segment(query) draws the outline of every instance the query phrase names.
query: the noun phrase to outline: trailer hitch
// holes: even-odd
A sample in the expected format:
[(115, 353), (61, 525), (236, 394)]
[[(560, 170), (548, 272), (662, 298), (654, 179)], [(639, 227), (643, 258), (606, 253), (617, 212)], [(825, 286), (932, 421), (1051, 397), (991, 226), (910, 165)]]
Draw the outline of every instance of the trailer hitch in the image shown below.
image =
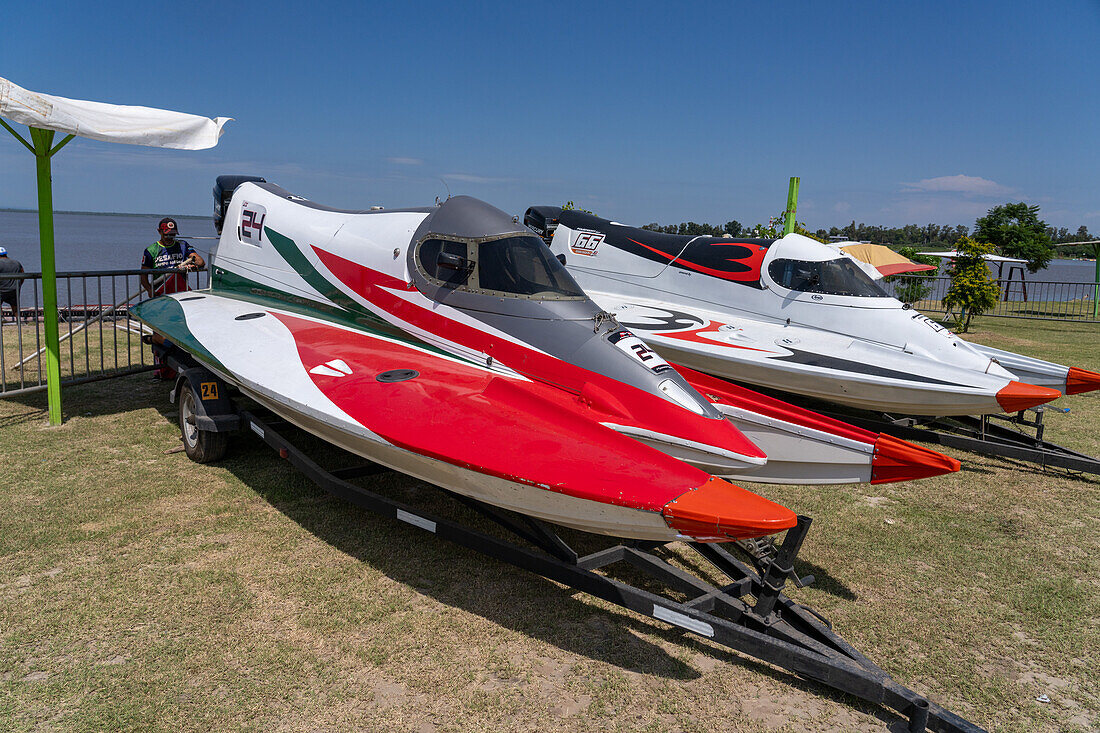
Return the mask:
[(775, 605), (788, 579), (792, 579), (797, 587), (803, 587), (812, 583), (814, 579), (812, 575), (801, 579), (794, 570), (793, 561), (799, 552), (812, 520), (809, 516), (799, 515), (795, 526), (788, 530), (783, 542), (778, 548), (774, 556), (761, 563), (761, 581), (762, 589), (756, 600), (754, 611), (760, 618), (768, 619), (772, 614)]
[[(813, 584), (815, 580), (814, 575), (799, 576), (793, 566), (793, 562), (786, 564), (779, 564), (780, 547), (776, 541), (776, 536), (770, 536), (737, 541), (736, 545), (750, 557), (762, 580), (770, 572), (779, 575), (793, 583), (798, 588), (803, 588)], [(810, 518), (806, 517), (805, 526), (799, 530), (804, 534), (808, 530)], [(793, 532), (800, 528), (797, 526), (789, 531), (787, 537)]]

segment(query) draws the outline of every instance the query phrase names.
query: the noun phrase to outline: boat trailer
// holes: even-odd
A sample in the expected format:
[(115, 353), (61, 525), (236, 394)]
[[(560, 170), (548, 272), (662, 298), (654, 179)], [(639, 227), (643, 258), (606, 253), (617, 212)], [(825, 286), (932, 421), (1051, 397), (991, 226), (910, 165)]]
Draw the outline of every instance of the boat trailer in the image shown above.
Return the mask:
[[(707, 639), (712, 642), (893, 711), (908, 719), (907, 731), (980, 732), (984, 730), (900, 684), (839, 636), (823, 616), (789, 598), (783, 591), (789, 581), (800, 587), (813, 583), (813, 576), (799, 578), (793, 565), (812, 520), (803, 515), (778, 543), (771, 539), (738, 542), (727, 545), (681, 541), (672, 543), (625, 540), (581, 557), (548, 523), (439, 489), (515, 536), (516, 540), (498, 538), (451, 518), (438, 516), (355, 485), (347, 480), (392, 470), (357, 457), (358, 465), (328, 471), (275, 429), (289, 422), (267, 418), (237, 406), (226, 383), (172, 345), (157, 345), (154, 350), (180, 374), (171, 395), (178, 404), (185, 447), (204, 438), (218, 438), (210, 444), (223, 450), (226, 432), (250, 431), (325, 491), (370, 512), (393, 519), (475, 551)], [(726, 579), (717, 585), (668, 561), (671, 544), (686, 549)], [(665, 594), (654, 593), (597, 572), (624, 563), (665, 587)], [(217, 449), (201, 455), (203, 460), (216, 460)], [(672, 593), (687, 600), (673, 600)]]
[[(840, 413), (825, 409), (817, 409), (821, 413), (863, 428), (892, 435), (902, 439), (946, 446), (979, 454), (1023, 461), (1036, 464), (1044, 468), (1059, 468), (1071, 471), (1100, 475), (1100, 459), (1044, 440), (1044, 415), (1048, 412), (1068, 412), (1067, 408), (1057, 408), (1050, 405), (1041, 405), (1010, 415), (993, 414), (976, 416), (933, 417), (899, 416), (882, 413)], [(1035, 418), (1029, 418), (1028, 413), (1033, 413)]]

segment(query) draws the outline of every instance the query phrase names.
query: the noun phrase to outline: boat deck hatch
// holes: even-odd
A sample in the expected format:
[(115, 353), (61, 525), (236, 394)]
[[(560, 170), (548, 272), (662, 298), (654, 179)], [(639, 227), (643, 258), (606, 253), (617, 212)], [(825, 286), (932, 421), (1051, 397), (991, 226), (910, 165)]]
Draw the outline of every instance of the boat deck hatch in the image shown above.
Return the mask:
[(419, 372), (412, 369), (399, 369), (382, 372), (376, 376), (376, 381), (388, 383), (407, 381), (419, 376)]

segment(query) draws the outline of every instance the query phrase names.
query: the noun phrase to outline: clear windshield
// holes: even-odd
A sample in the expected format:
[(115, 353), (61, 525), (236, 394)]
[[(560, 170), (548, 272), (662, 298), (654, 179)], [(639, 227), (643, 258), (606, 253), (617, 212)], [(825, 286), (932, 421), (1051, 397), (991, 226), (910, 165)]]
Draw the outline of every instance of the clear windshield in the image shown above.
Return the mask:
[(558, 260), (554, 258), (541, 240), (533, 236), (517, 236), (485, 242), (478, 246), (477, 265), (478, 286), (480, 290), (503, 294), (542, 297), (585, 297), (584, 293)]
[(889, 297), (887, 293), (853, 262), (846, 258), (823, 261), (806, 261), (786, 259), (774, 259), (768, 267), (769, 276), (780, 286), (795, 291), (857, 297)]

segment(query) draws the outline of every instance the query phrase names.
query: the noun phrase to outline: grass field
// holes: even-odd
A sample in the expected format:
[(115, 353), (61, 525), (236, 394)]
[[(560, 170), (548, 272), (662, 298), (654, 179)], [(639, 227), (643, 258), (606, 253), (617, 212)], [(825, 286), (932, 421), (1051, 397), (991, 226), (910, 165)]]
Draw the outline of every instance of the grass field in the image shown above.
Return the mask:
[[(165, 386), (142, 375), (71, 388), (65, 395), (66, 423), (47, 428), (44, 394), (0, 402), (0, 730), (708, 731), (905, 730), (899, 719), (699, 639), (328, 498), (248, 434), (234, 437), (227, 460), (201, 467), (178, 452), (178, 428)], [(798, 570), (817, 574), (818, 585), (791, 594), (829, 616), (838, 631), (902, 682), (987, 728), (1006, 731), (1095, 730), (1100, 723), (1100, 480), (948, 450), (965, 464), (963, 472), (920, 482), (879, 486), (761, 487), (760, 492), (815, 518)], [(1100, 326), (985, 318), (975, 322), (974, 341), (1100, 370)], [(1100, 455), (1100, 396), (1091, 393), (1060, 401), (1073, 411), (1048, 415), (1048, 438)], [(449, 506), (428, 487), (402, 475), (388, 474), (362, 481), (372, 489), (438, 510)]]
[[(138, 321), (94, 322), (86, 328), (79, 328), (80, 322), (59, 324), (59, 351), (61, 380), (85, 378), (122, 369), (137, 368), (150, 363), (149, 350), (141, 344), (140, 335), (135, 329), (139, 328)], [(46, 380), (46, 355), (40, 352), (45, 346), (44, 326), (42, 322), (26, 321), (18, 325), (9, 320), (0, 326), (0, 347), (3, 357), (0, 361), (0, 384), (9, 390), (44, 384)], [(30, 360), (20, 368), (20, 361), (32, 356)]]
[[(997, 320), (1001, 317), (1016, 316), (1026, 320), (1035, 320), (1048, 318), (1071, 319), (1078, 319), (1084, 323), (1092, 319), (1093, 301), (1089, 299), (1030, 301), (1000, 301), (990, 313), (995, 315), (982, 317), (981, 320)], [(944, 314), (944, 305), (939, 299), (917, 301), (913, 304), (916, 309), (933, 317)]]

